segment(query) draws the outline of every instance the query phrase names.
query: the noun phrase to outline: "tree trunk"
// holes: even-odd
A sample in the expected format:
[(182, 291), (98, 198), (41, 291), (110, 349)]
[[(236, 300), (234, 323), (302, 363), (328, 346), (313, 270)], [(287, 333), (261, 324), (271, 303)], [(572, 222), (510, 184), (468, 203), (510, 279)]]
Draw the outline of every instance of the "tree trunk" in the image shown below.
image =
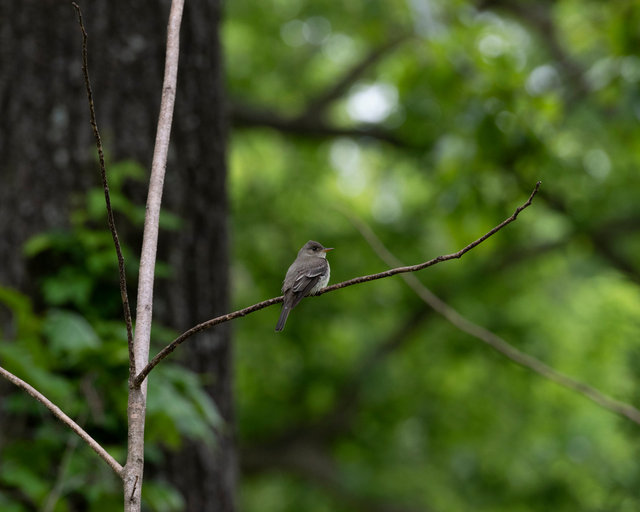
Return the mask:
[[(0, 283), (26, 290), (30, 284), (21, 250), (23, 242), (34, 234), (67, 223), (71, 200), (75, 193), (100, 184), (81, 68), (81, 36), (75, 12), (70, 2), (26, 0), (19, 2), (1, 2), (0, 7), (0, 218)], [(82, 6), (89, 38), (89, 64), (98, 121), (109, 161), (132, 158), (148, 167), (151, 160), (162, 80), (168, 1), (163, 1), (164, 9), (153, 3), (97, 0)]]
[[(219, 33), (221, 4), (219, 0), (194, 0), (186, 3), (183, 21), (181, 57), (174, 132), (176, 173), (168, 172), (166, 188), (169, 193), (166, 204), (183, 218), (184, 224), (178, 233), (168, 233), (164, 248), (180, 247), (180, 251), (170, 249), (169, 260), (175, 273), (163, 296), (168, 298), (166, 313), (182, 331), (198, 323), (229, 311), (228, 280), (228, 248), (226, 180), (226, 142), (227, 130)], [(199, 443), (187, 442), (179, 453), (169, 453), (168, 479), (182, 491), (189, 512), (226, 512), (235, 510), (236, 463), (232, 385), (232, 365), (229, 324), (223, 324), (194, 338), (181, 347), (180, 357), (187, 367), (205, 376), (208, 392), (213, 399), (224, 421), (216, 435), (216, 446), (211, 448)]]
[[(71, 3), (37, 0), (0, 3), (0, 234), (0, 284), (28, 291), (33, 287), (20, 249), (32, 234), (66, 225), (73, 195), (100, 183), (81, 69), (81, 35)], [(228, 244), (226, 182), (226, 125), (219, 39), (220, 0), (195, 0), (186, 3), (182, 29), (178, 93), (173, 129), (173, 139), (165, 186), (165, 205), (184, 220), (180, 232), (160, 233), (160, 258), (172, 263), (174, 272), (171, 283), (157, 283), (155, 320), (180, 330), (228, 310)], [(89, 66), (99, 126), (109, 161), (131, 158), (150, 167), (161, 91), (169, 0), (154, 3), (98, 0), (81, 4), (88, 36)], [(173, 358), (181, 357), (191, 369), (210, 375), (208, 389), (226, 423), (216, 434), (218, 444), (214, 449), (187, 442), (181, 452), (170, 455), (166, 476), (184, 494), (188, 511), (233, 511), (236, 475), (230, 341), (229, 326), (221, 326), (186, 343)], [(10, 321), (0, 307), (0, 324), (9, 325)], [(139, 234), (125, 236), (139, 248)], [(139, 191), (140, 203), (144, 202), (144, 190)], [(152, 393), (153, 372), (149, 384)]]

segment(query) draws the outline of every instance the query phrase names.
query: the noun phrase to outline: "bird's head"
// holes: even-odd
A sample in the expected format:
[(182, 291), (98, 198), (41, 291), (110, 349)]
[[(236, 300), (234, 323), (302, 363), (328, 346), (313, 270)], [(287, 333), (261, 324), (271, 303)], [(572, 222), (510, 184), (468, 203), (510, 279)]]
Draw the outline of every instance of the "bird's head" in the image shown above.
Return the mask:
[(319, 243), (315, 241), (310, 240), (303, 246), (299, 252), (299, 255), (313, 256), (317, 257), (326, 258), (326, 252), (333, 250), (333, 248), (325, 248)]

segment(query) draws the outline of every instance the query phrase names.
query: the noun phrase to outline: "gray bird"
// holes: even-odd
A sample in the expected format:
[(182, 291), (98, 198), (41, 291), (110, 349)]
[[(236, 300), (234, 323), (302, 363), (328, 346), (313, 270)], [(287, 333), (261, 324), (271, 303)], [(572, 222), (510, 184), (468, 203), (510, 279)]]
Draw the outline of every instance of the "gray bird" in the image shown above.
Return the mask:
[(327, 252), (334, 248), (325, 248), (320, 243), (309, 240), (300, 250), (296, 258), (287, 271), (283, 284), (282, 290), (284, 298), (280, 316), (275, 329), (276, 332), (282, 331), (291, 310), (306, 296), (315, 294), (327, 285), (330, 277), (330, 267), (326, 257)]

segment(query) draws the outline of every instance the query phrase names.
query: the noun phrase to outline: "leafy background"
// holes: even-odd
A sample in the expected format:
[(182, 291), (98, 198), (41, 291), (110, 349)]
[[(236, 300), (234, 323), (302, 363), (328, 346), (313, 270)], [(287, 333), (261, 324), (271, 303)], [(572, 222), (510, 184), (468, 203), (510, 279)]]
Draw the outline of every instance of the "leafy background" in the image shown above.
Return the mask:
[[(542, 181), (542, 193), (518, 221), (458, 261), (443, 264), (420, 273), (421, 282), (470, 320), (486, 327), (529, 354), (626, 402), (637, 403), (638, 361), (638, 164), (637, 160), (640, 64), (637, 50), (639, 9), (630, 2), (350, 2), (232, 2), (224, 29), (230, 94), (236, 118), (231, 157), (235, 296), (238, 307), (274, 295), (295, 252), (310, 237), (337, 249), (330, 254), (333, 282), (386, 269), (348, 218), (364, 220), (403, 263), (415, 263), (460, 249), (507, 216), (526, 199), (537, 179)], [(638, 427), (508, 361), (432, 312), (398, 277), (353, 287), (303, 302), (291, 316), (283, 337), (266, 330), (276, 319), (276, 311), (261, 311), (236, 324), (238, 424), (245, 474), (240, 491), (244, 510), (632, 510), (638, 508)], [(338, 83), (368, 58), (368, 64), (333, 98)]]
[[(297, 0), (245, 1), (227, 2), (223, 33), (232, 133), (229, 158), (233, 240), (232, 275), (234, 305), (241, 307), (278, 294), (284, 273), (301, 245), (310, 238), (337, 249), (330, 254), (332, 282), (387, 269), (350, 220), (364, 221), (403, 263), (416, 263), (460, 249), (511, 214), (541, 179), (541, 193), (516, 222), (459, 260), (442, 264), (418, 274), (423, 284), (465, 316), (551, 366), (625, 402), (639, 405), (640, 263), (639, 157), (640, 6), (628, 1), (484, 2), (419, 0), (334, 2)], [(518, 366), (457, 329), (428, 307), (397, 277), (305, 300), (294, 310), (282, 335), (272, 332), (279, 312), (271, 307), (234, 322), (238, 445), (241, 465), (240, 508), (247, 511), (435, 511), (638, 510), (639, 504), (638, 426)], [(3, 288), (0, 299), (17, 318), (15, 332), (5, 333), (0, 352), (3, 364), (62, 404), (72, 416), (92, 422), (112, 454), (122, 461), (127, 355), (119, 309), (115, 257), (103, 223), (100, 190), (80, 199), (69, 229), (38, 235), (24, 249), (36, 272), (50, 262), (31, 298)], [(19, 439), (22, 425), (37, 425), (34, 438), (13, 442), (2, 450), (0, 508), (12, 511), (44, 509), (59, 474), (57, 510), (117, 510), (122, 502), (116, 480), (85, 446), (75, 448), (70, 434), (27, 396), (12, 396), (2, 409), (23, 421), (2, 434)], [(194, 375), (170, 363), (162, 365), (150, 391), (147, 425), (148, 459), (158, 461), (186, 437), (205, 439), (219, 418)], [(110, 164), (112, 191), (120, 218), (135, 228), (144, 209), (127, 197), (125, 183), (144, 179), (144, 172), (134, 161)], [(181, 510), (182, 497), (154, 475), (145, 485), (146, 507), (160, 511)], [(154, 338), (159, 346), (176, 334), (158, 325)], [(167, 215), (164, 229), (179, 229), (180, 219)], [(130, 274), (135, 267), (136, 252), (126, 249)], [(162, 264), (159, 277), (172, 271)]]

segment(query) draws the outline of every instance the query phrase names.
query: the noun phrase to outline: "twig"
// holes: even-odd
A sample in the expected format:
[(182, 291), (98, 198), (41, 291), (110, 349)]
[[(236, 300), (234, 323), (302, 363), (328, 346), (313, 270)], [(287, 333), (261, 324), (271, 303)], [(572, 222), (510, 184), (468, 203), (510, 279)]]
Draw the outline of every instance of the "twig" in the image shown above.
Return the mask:
[(68, 426), (98, 454), (114, 471), (118, 476), (122, 477), (123, 473), (123, 468), (106, 450), (75, 422), (64, 413), (61, 409), (42, 394), (30, 385), (2, 367), (0, 367), (0, 374), (9, 381), (26, 391), (27, 393), (40, 402), (46, 407), (61, 421)]
[(113, 210), (111, 204), (103, 148), (97, 123), (91, 85), (89, 77), (88, 66), (87, 34), (83, 21), (81, 10), (77, 3), (71, 2), (76, 11), (82, 34), (82, 69), (87, 93), (90, 115), (90, 121), (95, 139), (99, 158), (100, 172), (104, 191), (107, 214), (108, 224), (113, 240), (118, 261), (119, 273), (119, 283), (127, 334), (129, 357), (129, 378), (132, 379), (136, 373), (135, 359), (133, 355), (133, 335), (131, 311), (128, 299), (124, 258), (122, 252), (115, 224)]
[[(537, 182), (531, 194), (526, 202), (515, 210), (511, 216), (484, 235), (456, 253), (441, 256), (420, 264), (395, 268), (384, 272), (359, 277), (329, 286), (319, 291), (316, 295), (320, 295), (349, 286), (392, 276), (398, 274), (418, 271), (441, 262), (459, 258), (484, 241), (511, 222), (515, 221), (519, 213), (530, 205), (542, 182)], [(210, 328), (214, 326), (254, 312), (283, 301), (283, 296), (279, 296), (261, 302), (237, 311), (211, 319), (195, 326), (186, 331), (159, 352), (143, 369), (134, 380), (134, 385), (139, 386), (154, 367), (163, 359), (171, 353), (182, 343), (194, 334)]]
[[(630, 405), (607, 396), (593, 387), (570, 377), (558, 371), (536, 358), (519, 350), (497, 335), (483, 327), (468, 320), (425, 287), (415, 275), (409, 274), (401, 276), (419, 297), (458, 329), (480, 340), (511, 360), (566, 388), (579, 393), (606, 409), (627, 418), (640, 425), (640, 410)], [(397, 258), (389, 251), (375, 234), (368, 226), (356, 219), (350, 218), (353, 223), (381, 259), (391, 266), (401, 264)]]

